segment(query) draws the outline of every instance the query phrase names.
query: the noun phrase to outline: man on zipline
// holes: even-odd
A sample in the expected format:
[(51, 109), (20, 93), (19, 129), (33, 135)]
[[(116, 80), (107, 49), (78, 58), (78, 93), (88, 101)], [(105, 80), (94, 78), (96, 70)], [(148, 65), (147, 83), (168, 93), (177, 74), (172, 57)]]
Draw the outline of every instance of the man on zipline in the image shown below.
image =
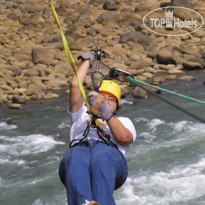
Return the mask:
[[(128, 172), (127, 163), (125, 156), (130, 144), (134, 142), (136, 138), (136, 133), (135, 128), (131, 120), (125, 117), (117, 117), (116, 113), (119, 107), (121, 94), (121, 90), (119, 85), (113, 81), (109, 80), (103, 80), (98, 92), (92, 92), (88, 97), (89, 106), (93, 117), (89, 114), (79, 90), (76, 76), (74, 76), (70, 83), (70, 96), (69, 113), (71, 117), (72, 126), (70, 132), (70, 147), (64, 156), (60, 164), (59, 171), (60, 179), (66, 188), (68, 204), (73, 205), (89, 204), (89, 202), (94, 201), (98, 202), (101, 205), (115, 205), (115, 201), (113, 195), (115, 189), (117, 189), (123, 185), (127, 177)], [(82, 84), (84, 81), (90, 66), (92, 66), (94, 55), (94, 51), (90, 51), (80, 56), (83, 62), (78, 70), (78, 76)]]

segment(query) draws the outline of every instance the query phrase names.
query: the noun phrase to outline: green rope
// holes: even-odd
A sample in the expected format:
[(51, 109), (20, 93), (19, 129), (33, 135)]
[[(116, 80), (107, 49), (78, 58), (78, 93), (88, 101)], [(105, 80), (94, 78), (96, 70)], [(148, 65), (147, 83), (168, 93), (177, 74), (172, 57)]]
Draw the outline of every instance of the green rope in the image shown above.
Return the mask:
[(183, 98), (186, 99), (196, 102), (200, 103), (205, 104), (205, 101), (194, 98), (181, 94), (177, 93), (173, 91), (168, 90), (157, 86), (153, 85), (150, 84), (139, 80), (134, 77), (131, 77), (130, 79), (130, 83), (133, 84), (138, 83), (149, 87), (163, 91), (173, 95), (175, 95)]

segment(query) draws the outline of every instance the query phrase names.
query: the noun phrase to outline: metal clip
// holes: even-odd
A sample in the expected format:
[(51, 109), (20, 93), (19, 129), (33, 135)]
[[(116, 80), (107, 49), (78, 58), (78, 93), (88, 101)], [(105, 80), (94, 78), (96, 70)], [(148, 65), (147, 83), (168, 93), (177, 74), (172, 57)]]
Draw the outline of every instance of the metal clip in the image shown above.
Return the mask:
[[(96, 65), (96, 70), (94, 70), (91, 74), (92, 83), (94, 88), (94, 90), (98, 92), (98, 90), (101, 85), (104, 78), (104, 74), (103, 74), (101, 70), (100, 72), (100, 62), (104, 53), (101, 49), (100, 46), (97, 46), (95, 52), (95, 59), (97, 60)], [(98, 78), (95, 78), (96, 74), (100, 74), (100, 78), (96, 79)], [(96, 82), (97, 81), (99, 82)]]

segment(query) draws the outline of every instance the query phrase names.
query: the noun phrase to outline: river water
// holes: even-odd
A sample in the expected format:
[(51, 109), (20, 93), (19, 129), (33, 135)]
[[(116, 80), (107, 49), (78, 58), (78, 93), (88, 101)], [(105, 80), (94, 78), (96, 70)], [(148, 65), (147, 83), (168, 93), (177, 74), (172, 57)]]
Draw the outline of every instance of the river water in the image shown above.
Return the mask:
[[(161, 101), (155, 97), (148, 99), (130, 99), (122, 100), (122, 105), (119, 114), (131, 118), (137, 130), (138, 137), (134, 144), (130, 147), (127, 156), (129, 168), (129, 175), (125, 185), (114, 193), (117, 205), (205, 205), (205, 124), (201, 123)], [(66, 112), (68, 105), (68, 96), (61, 96), (60, 98), (49, 100), (45, 102), (37, 102), (26, 105), (23, 110), (14, 110), (3, 108), (0, 111), (0, 204), (5, 205), (67, 205), (65, 190), (58, 177), (58, 168), (59, 162), (68, 147), (70, 120)], [(205, 101), (205, 72), (198, 74), (194, 74), (196, 79), (189, 82), (180, 82), (174, 81), (168, 82), (162, 86), (171, 90), (176, 91)], [(204, 105), (176, 97), (169, 94), (164, 93), (160, 95), (195, 114), (205, 119)]]

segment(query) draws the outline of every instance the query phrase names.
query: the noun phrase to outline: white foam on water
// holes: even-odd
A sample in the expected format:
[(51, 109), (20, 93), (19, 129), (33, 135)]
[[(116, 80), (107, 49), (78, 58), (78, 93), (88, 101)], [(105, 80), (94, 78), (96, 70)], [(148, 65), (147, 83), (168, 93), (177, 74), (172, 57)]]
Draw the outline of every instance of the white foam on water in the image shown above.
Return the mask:
[[(148, 121), (144, 119), (142, 120), (147, 123), (144, 127), (138, 135), (139, 138), (142, 138), (141, 142), (143, 142), (140, 144), (136, 146), (138, 147), (132, 147), (132, 145), (130, 150), (132, 151), (127, 154), (132, 158), (135, 158), (138, 154), (145, 155), (150, 154), (153, 150), (155, 153), (161, 150), (169, 149), (169, 150), (173, 149), (174, 150), (170, 152), (179, 151), (187, 146), (192, 146), (190, 145), (198, 143), (200, 144), (204, 142), (205, 132), (205, 125), (200, 123), (195, 123), (186, 121), (182, 121), (175, 123), (171, 123), (165, 124), (167, 123), (161, 123), (162, 121), (154, 119), (155, 120)], [(166, 154), (164, 151), (162, 152)]]
[(154, 119), (150, 121), (149, 124), (150, 128), (154, 130), (152, 131), (155, 131), (159, 125), (165, 124), (165, 122), (160, 119)]
[(25, 136), (18, 136), (14, 137), (0, 136), (0, 139), (7, 143), (4, 144), (3, 142), (0, 146), (0, 155), (5, 155), (5, 153), (9, 155), (19, 156), (26, 155), (34, 154), (44, 152), (46, 152), (54, 147), (59, 144), (65, 144), (62, 142), (58, 142), (54, 140), (52, 136), (47, 136), (40, 134), (31, 134), (33, 135)]
[(173, 123), (168, 124), (177, 132), (194, 132), (205, 133), (205, 124), (200, 123), (196, 123), (185, 121), (179, 121), (181, 122)]
[(184, 145), (193, 143), (195, 141), (200, 141), (204, 139), (205, 133), (205, 124), (188, 122), (184, 121), (180, 121), (182, 122), (174, 123), (175, 124), (171, 123), (168, 125), (173, 128), (173, 133), (171, 134), (176, 136), (175, 139), (170, 142), (176, 144), (185, 146)]
[(144, 138), (146, 143), (147, 142), (151, 142), (150, 143), (155, 139), (156, 139), (160, 137), (166, 138), (169, 140), (168, 142), (170, 145), (170, 139), (172, 140), (171, 141), (175, 143), (181, 141), (181, 143), (184, 143), (187, 139), (192, 140), (196, 139), (199, 137), (203, 137), (205, 134), (205, 124), (186, 121), (181, 121), (173, 123), (165, 123), (163, 120), (155, 118), (151, 120), (149, 120), (145, 118), (139, 118), (134, 120), (137, 123), (142, 123), (140, 124), (139, 125), (141, 130), (137, 129), (138, 137)]
[(174, 168), (168, 172), (157, 172), (152, 175), (148, 175), (145, 173), (140, 173), (140, 175), (134, 176), (129, 177), (126, 182), (122, 189), (122, 193), (119, 195), (123, 196), (122, 199), (117, 199), (117, 204), (121, 205), (128, 204), (149, 205), (147, 204), (154, 205), (152, 204), (163, 205), (173, 203), (188, 202), (189, 200), (193, 200), (205, 195), (205, 173), (204, 175), (205, 168), (205, 158), (196, 163), (186, 166), (182, 166)]
[(8, 159), (9, 158), (6, 159), (2, 158), (4, 159), (0, 158), (0, 164), (8, 164), (6, 165), (10, 164), (14, 164), (19, 166), (20, 165), (26, 164), (25, 163), (25, 161), (23, 160), (16, 160), (18, 159), (14, 160)]
[[(118, 205), (159, 205), (180, 204), (187, 204), (204, 197), (205, 189), (205, 154), (202, 153), (194, 158), (198, 158), (198, 162), (190, 162), (189, 159), (183, 164), (173, 167), (173, 163), (169, 171), (153, 171), (152, 167), (154, 162), (151, 162), (150, 167), (152, 171), (149, 171), (149, 167), (147, 163), (148, 172), (146, 172), (139, 168), (136, 174), (132, 169), (132, 175), (129, 176), (125, 184), (116, 195)], [(197, 144), (203, 145), (205, 134), (205, 125), (201, 123), (197, 123), (188, 121), (183, 121), (172, 123), (167, 123), (158, 119), (149, 120), (144, 118), (139, 118), (134, 121), (139, 124), (141, 129), (138, 129), (138, 135), (141, 140), (141, 144), (131, 146), (131, 151), (127, 154), (133, 164), (137, 156), (143, 157), (150, 156), (150, 154), (159, 152), (160, 150), (166, 155), (165, 149), (171, 153), (175, 151), (180, 152), (183, 148), (188, 149), (193, 143), (196, 149)], [(205, 201), (198, 203), (205, 204)]]
[(36, 199), (34, 202), (34, 203), (31, 204), (33, 205), (43, 205), (43, 203), (40, 199)]
[(59, 129), (70, 128), (72, 126), (70, 125), (72, 124), (63, 122), (56, 127)]
[(120, 101), (120, 105), (125, 104), (133, 104), (133, 102), (132, 101), (124, 100), (126, 99), (121, 99)]
[(38, 178), (34, 179), (31, 181), (24, 182), (24, 185), (23, 186), (27, 187), (29, 184), (30, 186), (34, 185), (44, 182), (46, 182), (47, 181), (49, 177), (45, 177), (45, 176), (42, 178)]
[(0, 122), (0, 130), (12, 130), (17, 128), (17, 125), (10, 125), (5, 122)]
[(39, 198), (35, 200), (32, 204), (33, 205), (57, 205), (55, 204), (63, 205), (67, 205), (67, 200), (65, 194), (61, 194), (59, 195), (60, 194), (52, 196), (52, 198), (45, 200), (44, 198), (44, 200)]

